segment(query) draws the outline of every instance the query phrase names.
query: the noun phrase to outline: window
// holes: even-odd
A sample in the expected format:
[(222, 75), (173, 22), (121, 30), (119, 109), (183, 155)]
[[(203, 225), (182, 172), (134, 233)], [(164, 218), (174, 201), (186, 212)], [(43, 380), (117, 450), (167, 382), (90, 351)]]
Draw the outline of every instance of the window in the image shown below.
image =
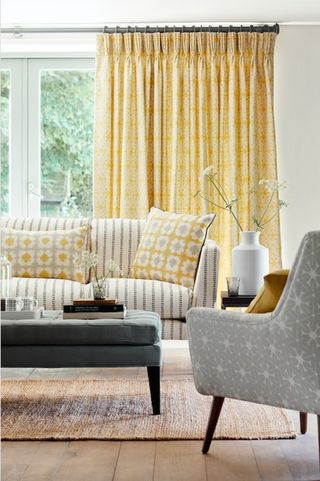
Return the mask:
[(92, 71), (70, 70), (40, 70), (41, 98), (41, 215), (50, 216), (64, 215), (69, 216), (90, 216), (92, 212), (92, 187), (93, 125), (94, 113), (93, 109), (94, 81), (94, 75)]
[(0, 78), (1, 86), (1, 196), (0, 211), (1, 215), (5, 215), (9, 213), (9, 148), (10, 144), (9, 140), (10, 124), (10, 70), (3, 70), (1, 73), (1, 80)]
[[(8, 155), (2, 157), (1, 211), (14, 215), (75, 217), (80, 216), (90, 216), (92, 212), (92, 170), (93, 148), (94, 98), (94, 59), (69, 59), (12, 59), (3, 61), (1, 76), (3, 80), (1, 92), (2, 116), (1, 122), (2, 138), (1, 150)], [(16, 98), (14, 114), (9, 124), (10, 108), (8, 92), (3, 88), (8, 84), (10, 76), (14, 71), (16, 82), (11, 85), (11, 97)], [(8, 174), (9, 169), (13, 175)]]

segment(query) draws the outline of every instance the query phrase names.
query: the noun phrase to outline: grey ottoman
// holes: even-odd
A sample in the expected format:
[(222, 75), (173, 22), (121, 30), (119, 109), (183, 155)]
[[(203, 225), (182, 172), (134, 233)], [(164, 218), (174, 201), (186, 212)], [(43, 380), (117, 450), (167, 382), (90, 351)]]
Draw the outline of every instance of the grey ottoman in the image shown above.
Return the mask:
[(2, 320), (1, 331), (1, 338), (2, 350), (1, 355), (2, 367), (36, 367), (40, 368), (85, 367), (147, 367), (152, 404), (154, 414), (160, 414), (160, 367), (162, 363), (161, 338), (161, 321), (159, 315), (153, 312), (137, 310), (127, 311), (126, 319), (70, 320), (64, 320), (60, 312), (49, 311), (45, 312), (45, 317), (39, 320)]

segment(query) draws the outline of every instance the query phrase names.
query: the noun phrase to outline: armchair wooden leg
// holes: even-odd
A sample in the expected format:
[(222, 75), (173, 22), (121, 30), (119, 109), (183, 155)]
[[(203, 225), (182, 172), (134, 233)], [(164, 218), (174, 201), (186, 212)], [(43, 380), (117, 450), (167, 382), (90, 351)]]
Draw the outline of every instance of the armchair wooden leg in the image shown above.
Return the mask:
[(216, 396), (213, 400), (210, 413), (205, 437), (202, 449), (202, 453), (205, 454), (207, 453), (210, 447), (214, 432), (216, 427), (225, 398)]
[(304, 412), (300, 412), (300, 430), (301, 434), (305, 434), (307, 431), (307, 422), (308, 414)]

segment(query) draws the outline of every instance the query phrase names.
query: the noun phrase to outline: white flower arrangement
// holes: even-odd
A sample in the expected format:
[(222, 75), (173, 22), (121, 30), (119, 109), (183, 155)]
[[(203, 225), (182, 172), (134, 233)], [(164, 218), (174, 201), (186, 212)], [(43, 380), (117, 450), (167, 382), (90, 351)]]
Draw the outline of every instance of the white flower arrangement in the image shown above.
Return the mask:
[[(214, 170), (214, 166), (212, 164), (203, 170), (200, 180), (202, 182), (206, 179), (217, 192), (222, 200), (221, 205), (216, 203), (209, 199), (199, 191), (195, 194), (198, 195), (216, 208), (227, 210), (234, 219), (241, 232), (243, 229), (235, 212), (234, 211), (234, 207), (237, 203), (239, 199), (229, 199), (229, 198), (218, 179), (218, 175)], [(288, 204), (282, 200), (278, 199), (278, 204), (276, 212), (270, 216), (269, 212), (271, 204), (274, 199), (275, 194), (287, 187), (286, 182), (280, 182), (276, 180), (268, 179), (261, 179), (258, 184), (258, 187), (265, 188), (270, 195), (265, 208), (261, 216), (259, 217), (253, 216), (252, 221), (256, 231), (261, 230), (270, 222), (271, 222), (281, 209), (288, 206)], [(255, 193), (257, 189), (253, 188), (249, 190), (251, 195)]]
[(102, 289), (103, 285), (104, 285), (107, 278), (111, 276), (111, 274), (119, 274), (120, 278), (122, 276), (122, 272), (118, 264), (111, 258), (105, 265), (105, 270), (106, 274), (102, 278), (98, 279), (97, 273), (98, 255), (95, 253), (86, 250), (79, 254), (74, 256), (74, 260), (75, 264), (81, 268), (85, 268), (92, 269), (93, 277), (98, 289)]

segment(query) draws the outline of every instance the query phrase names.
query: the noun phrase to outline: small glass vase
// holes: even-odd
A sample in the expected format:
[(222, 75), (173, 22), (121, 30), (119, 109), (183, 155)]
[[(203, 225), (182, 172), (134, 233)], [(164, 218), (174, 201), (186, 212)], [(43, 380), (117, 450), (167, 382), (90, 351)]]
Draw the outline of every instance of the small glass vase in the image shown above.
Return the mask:
[(92, 284), (93, 286), (93, 295), (95, 300), (102, 300), (106, 299), (106, 281), (104, 280), (99, 280), (99, 282), (95, 281), (94, 280)]

